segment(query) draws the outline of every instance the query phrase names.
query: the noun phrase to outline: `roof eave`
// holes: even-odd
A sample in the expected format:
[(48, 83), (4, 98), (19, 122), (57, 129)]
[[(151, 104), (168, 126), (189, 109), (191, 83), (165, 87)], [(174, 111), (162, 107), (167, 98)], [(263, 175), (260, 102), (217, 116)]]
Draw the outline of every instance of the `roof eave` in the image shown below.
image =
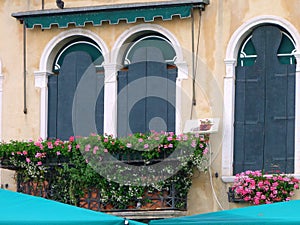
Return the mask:
[(160, 7), (176, 6), (183, 5), (192, 5), (195, 7), (199, 7), (203, 9), (204, 11), (205, 6), (209, 4), (209, 0), (190, 0), (186, 1), (184, 0), (180, 0), (178, 1), (169, 1), (141, 3), (121, 4), (115, 4), (99, 6), (83, 7), (79, 7), (59, 9), (37, 10), (12, 13), (11, 15), (22, 22), (24, 18), (29, 17), (48, 15), (61, 15), (70, 14), (85, 13), (103, 11), (117, 11), (129, 9), (147, 8)]

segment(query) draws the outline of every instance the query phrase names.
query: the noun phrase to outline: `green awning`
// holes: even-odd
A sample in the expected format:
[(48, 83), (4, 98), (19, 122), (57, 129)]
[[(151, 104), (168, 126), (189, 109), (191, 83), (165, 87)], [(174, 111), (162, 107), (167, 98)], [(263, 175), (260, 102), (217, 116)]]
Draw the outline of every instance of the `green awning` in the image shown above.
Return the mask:
[(226, 210), (188, 216), (173, 218), (169, 219), (153, 220), (149, 221), (149, 225), (172, 225), (176, 224), (181, 225), (293, 225), (300, 224), (300, 216), (299, 212), (300, 206), (300, 200), (291, 200), (293, 201), (260, 205), (256, 206), (249, 206), (241, 208), (237, 208)]
[(0, 189), (0, 224), (5, 225), (76, 225), (122, 225), (126, 224), (131, 225), (145, 225), (147, 224), (132, 220), (126, 220), (123, 218), (103, 213), (58, 202), (40, 197), (33, 196), (21, 193), (14, 192), (2, 189)]
[(128, 23), (135, 23), (138, 19), (142, 19), (146, 22), (154, 21), (155, 18), (160, 18), (163, 20), (172, 20), (173, 16), (178, 16), (183, 19), (191, 16), (191, 8), (197, 7), (204, 9), (205, 5), (209, 4), (209, 0), (192, 0), (188, 1), (176, 1), (147, 3), (129, 4), (119, 4), (102, 6), (92, 7), (68, 8), (63, 9), (41, 10), (22, 12), (14, 13), (11, 15), (26, 25), (26, 27), (31, 29), (38, 25), (43, 29), (50, 29), (52, 25), (56, 25), (60, 28), (66, 28), (71, 24), (77, 27), (84, 27), (86, 23), (90, 23), (96, 26), (98, 26), (105, 22), (112, 24), (117, 24), (121, 21), (125, 21)]

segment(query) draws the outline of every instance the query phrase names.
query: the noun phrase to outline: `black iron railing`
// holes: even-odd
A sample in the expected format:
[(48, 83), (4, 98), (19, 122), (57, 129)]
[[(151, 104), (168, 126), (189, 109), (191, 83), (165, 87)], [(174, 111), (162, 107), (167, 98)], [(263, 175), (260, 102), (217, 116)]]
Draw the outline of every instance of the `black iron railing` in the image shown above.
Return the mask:
[(244, 202), (245, 202), (245, 200), (235, 192), (232, 188), (233, 187), (229, 187), (229, 189), (227, 193), (228, 195), (228, 201), (231, 202), (237, 203)]
[(62, 167), (60, 164), (56, 165), (52, 164), (44, 175), (44, 179), (41, 181), (37, 181), (33, 179), (28, 180), (28, 178), (23, 176), (21, 171), (17, 171), (17, 191), (20, 192), (36, 196), (40, 196), (45, 198), (70, 204), (74, 204), (81, 207), (97, 211), (115, 211), (138, 210), (186, 210), (187, 204), (186, 205), (187, 200), (186, 196), (182, 196), (176, 188), (176, 184), (172, 183), (160, 191), (151, 189), (152, 190), (145, 188), (143, 196), (138, 198), (133, 198), (129, 204), (125, 204), (108, 199), (101, 195), (101, 191), (96, 188), (92, 187), (82, 190), (82, 195), (70, 197), (69, 190), (70, 187), (68, 182), (70, 177), (64, 177), (57, 171)]

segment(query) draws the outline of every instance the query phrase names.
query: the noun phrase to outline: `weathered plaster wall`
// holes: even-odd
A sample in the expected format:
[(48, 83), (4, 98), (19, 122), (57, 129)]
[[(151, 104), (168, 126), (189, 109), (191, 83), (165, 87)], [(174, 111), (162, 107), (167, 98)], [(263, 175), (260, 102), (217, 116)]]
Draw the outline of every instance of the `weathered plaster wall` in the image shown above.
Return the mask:
[[(6, 19), (1, 21), (3, 22), (3, 27), (8, 26), (12, 29), (8, 32), (13, 35), (6, 35), (3, 39), (1, 52), (5, 52), (5, 58), (3, 61), (3, 74), (5, 75), (3, 104), (10, 110), (5, 110), (3, 114), (3, 126), (4, 130), (2, 139), (6, 140), (13, 139), (21, 139), (38, 138), (40, 134), (39, 127), (40, 102), (39, 95), (40, 90), (34, 87), (34, 71), (38, 71), (41, 56), (46, 45), (50, 41), (61, 32), (75, 28), (72, 26), (63, 29), (59, 29), (54, 26), (49, 29), (42, 30), (38, 27), (26, 30), (26, 38), (27, 82), (27, 104), (28, 114), (23, 114), (23, 26), (10, 15), (14, 12), (23, 11), (39, 6), (36, 1), (22, 5), (17, 3), (14, 8), (5, 4), (5, 13), (0, 15)], [(176, 18), (172, 21), (163, 21), (159, 19), (152, 23), (160, 25), (168, 30), (176, 36), (183, 50), (185, 61), (191, 65), (190, 61), (192, 57), (191, 36), (191, 19), (187, 19), (181, 20)], [(101, 26), (94, 27), (91, 25), (86, 25), (83, 29), (90, 30), (98, 35), (111, 50), (119, 36), (128, 29), (144, 22), (139, 21), (134, 24), (126, 24), (124, 21), (117, 25), (104, 24)], [(182, 103), (185, 110), (182, 115), (183, 121), (190, 117), (191, 93), (191, 81), (183, 81), (185, 99)], [(203, 107), (207, 115), (210, 111), (207, 102), (205, 107), (199, 102), (196, 107)], [(205, 99), (204, 90), (198, 91), (199, 99)], [(47, 7), (53, 1), (45, 1)], [(194, 114), (200, 111), (204, 111), (194, 108)], [(73, 1), (67, 1), (70, 6)], [(191, 67), (188, 75), (191, 76)], [(15, 84), (15, 88), (11, 87)]]
[[(264, 1), (258, 0), (245, 1), (227, 0), (211, 0), (202, 16), (202, 26), (200, 48), (200, 58), (205, 62), (211, 75), (205, 82), (213, 86), (205, 92), (208, 97), (213, 115), (222, 115), (222, 108), (219, 104), (216, 108), (214, 103), (222, 104), (223, 98), (223, 79), (225, 75), (225, 66), (224, 62), (226, 49), (229, 41), (232, 35), (243, 23), (252, 18), (264, 15), (273, 15), (284, 18), (291, 23), (300, 31), (299, 16), (299, 11), (296, 6), (299, 5), (299, 1), (269, 0)], [(237, 207), (242, 207), (248, 204), (240, 204), (228, 203), (227, 197), (227, 193), (230, 183), (225, 184), (221, 181), (222, 147), (222, 132), (211, 136), (212, 142), (211, 146), (212, 150), (212, 156), (211, 175), (208, 173), (195, 176), (192, 189), (189, 198), (189, 214), (193, 214), (199, 212), (206, 212), (219, 210), (222, 208), (227, 209)], [(300, 194), (297, 190), (294, 198), (299, 198)], [(217, 172), (220, 177), (217, 178), (213, 175)], [(199, 110), (198, 113), (201, 114), (204, 110)], [(217, 88), (220, 92), (215, 92)]]
[(0, 168), (0, 188), (9, 190), (14, 191), (18, 190), (17, 189), (17, 186), (15, 176), (15, 172), (12, 170), (4, 169)]
[[(211, 173), (203, 173), (195, 172), (192, 190), (190, 191), (188, 204), (189, 214), (219, 210), (223, 208), (225, 209), (242, 206), (228, 202), (226, 193), (230, 184), (226, 184), (221, 181), (222, 143), (222, 120), (223, 104), (223, 79), (225, 75), (225, 66), (224, 61), (226, 48), (233, 33), (246, 21), (257, 16), (266, 15), (276, 15), (287, 20), (300, 30), (300, 13), (298, 9), (299, 0), (212, 0), (200, 17), (198, 11), (194, 12), (195, 26), (195, 52), (198, 46), (197, 39), (199, 33), (199, 44), (198, 53), (195, 57), (197, 66), (196, 71), (196, 98), (197, 104), (192, 108), (191, 104), (192, 92), (192, 50), (191, 19), (164, 21), (158, 19), (153, 23), (163, 26), (176, 36), (184, 52), (184, 58), (189, 66), (189, 79), (183, 81), (182, 121), (189, 119), (208, 117), (217, 117), (222, 118), (218, 133), (211, 135), (211, 146), (212, 156)], [(49, 30), (42, 31), (39, 27), (27, 31), (27, 100), (28, 114), (23, 114), (23, 26), (10, 15), (15, 12), (41, 9), (41, 0), (2, 0), (0, 4), (0, 32), (1, 36), (0, 47), (0, 59), (2, 63), (2, 72), (4, 76), (3, 91), (2, 140), (38, 138), (40, 134), (39, 128), (40, 110), (40, 90), (34, 87), (34, 71), (39, 70), (40, 58), (47, 43), (61, 32), (73, 28), (60, 29), (53, 27)], [(88, 25), (84, 27), (100, 36), (111, 51), (119, 36), (128, 29), (142, 22), (134, 24), (127, 24), (123, 22), (117, 25), (104, 24), (103, 26), (95, 27)], [(64, 2), (66, 7), (92, 6), (93, 5), (136, 2), (145, 2), (141, 0), (106, 1), (91, 0), (87, 1), (69, 0)], [(55, 0), (45, 0), (45, 9), (56, 8)], [(298, 191), (296, 198), (300, 197)], [(215, 177), (216, 172), (219, 176)], [(200, 26), (200, 32), (197, 31)]]

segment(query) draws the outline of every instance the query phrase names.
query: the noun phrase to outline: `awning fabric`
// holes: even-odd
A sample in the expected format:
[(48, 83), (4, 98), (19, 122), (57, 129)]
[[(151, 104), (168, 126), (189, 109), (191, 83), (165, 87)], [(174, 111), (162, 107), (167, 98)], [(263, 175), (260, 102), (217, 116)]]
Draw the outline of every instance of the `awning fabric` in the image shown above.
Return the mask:
[(204, 9), (205, 5), (209, 4), (209, 0), (193, 0), (187, 1), (176, 1), (147, 3), (129, 4), (118, 4), (102, 6), (92, 7), (68, 8), (63, 9), (41, 10), (22, 12), (14, 13), (11, 15), (26, 25), (26, 27), (31, 29), (38, 25), (43, 29), (50, 29), (52, 25), (56, 25), (60, 28), (65, 28), (72, 24), (78, 27), (84, 27), (86, 23), (91, 23), (95, 26), (98, 26), (105, 22), (112, 24), (117, 24), (121, 21), (125, 21), (128, 23), (135, 23), (138, 19), (142, 19), (146, 22), (151, 22), (156, 18), (160, 18), (164, 20), (171, 20), (174, 16), (178, 16), (183, 19), (191, 16), (191, 9), (194, 7), (199, 7)]
[[(122, 225), (126, 224), (124, 218), (119, 217), (100, 212), (90, 210), (73, 206), (50, 200), (25, 194), (0, 189), (0, 224), (7, 225), (37, 225), (35, 224), (44, 225), (101, 225)], [(128, 225), (147, 225), (136, 221), (127, 219)]]
[(300, 216), (299, 212), (300, 208), (300, 200), (291, 200), (293, 201), (285, 202), (268, 204), (256, 206), (250, 206), (246, 207), (220, 211), (208, 213), (189, 216), (180, 217), (168, 219), (154, 220), (150, 221), (149, 225), (172, 225), (176, 224), (185, 225), (232, 225), (230, 224), (239, 225), (285, 225), (293, 225), (300, 224)]

